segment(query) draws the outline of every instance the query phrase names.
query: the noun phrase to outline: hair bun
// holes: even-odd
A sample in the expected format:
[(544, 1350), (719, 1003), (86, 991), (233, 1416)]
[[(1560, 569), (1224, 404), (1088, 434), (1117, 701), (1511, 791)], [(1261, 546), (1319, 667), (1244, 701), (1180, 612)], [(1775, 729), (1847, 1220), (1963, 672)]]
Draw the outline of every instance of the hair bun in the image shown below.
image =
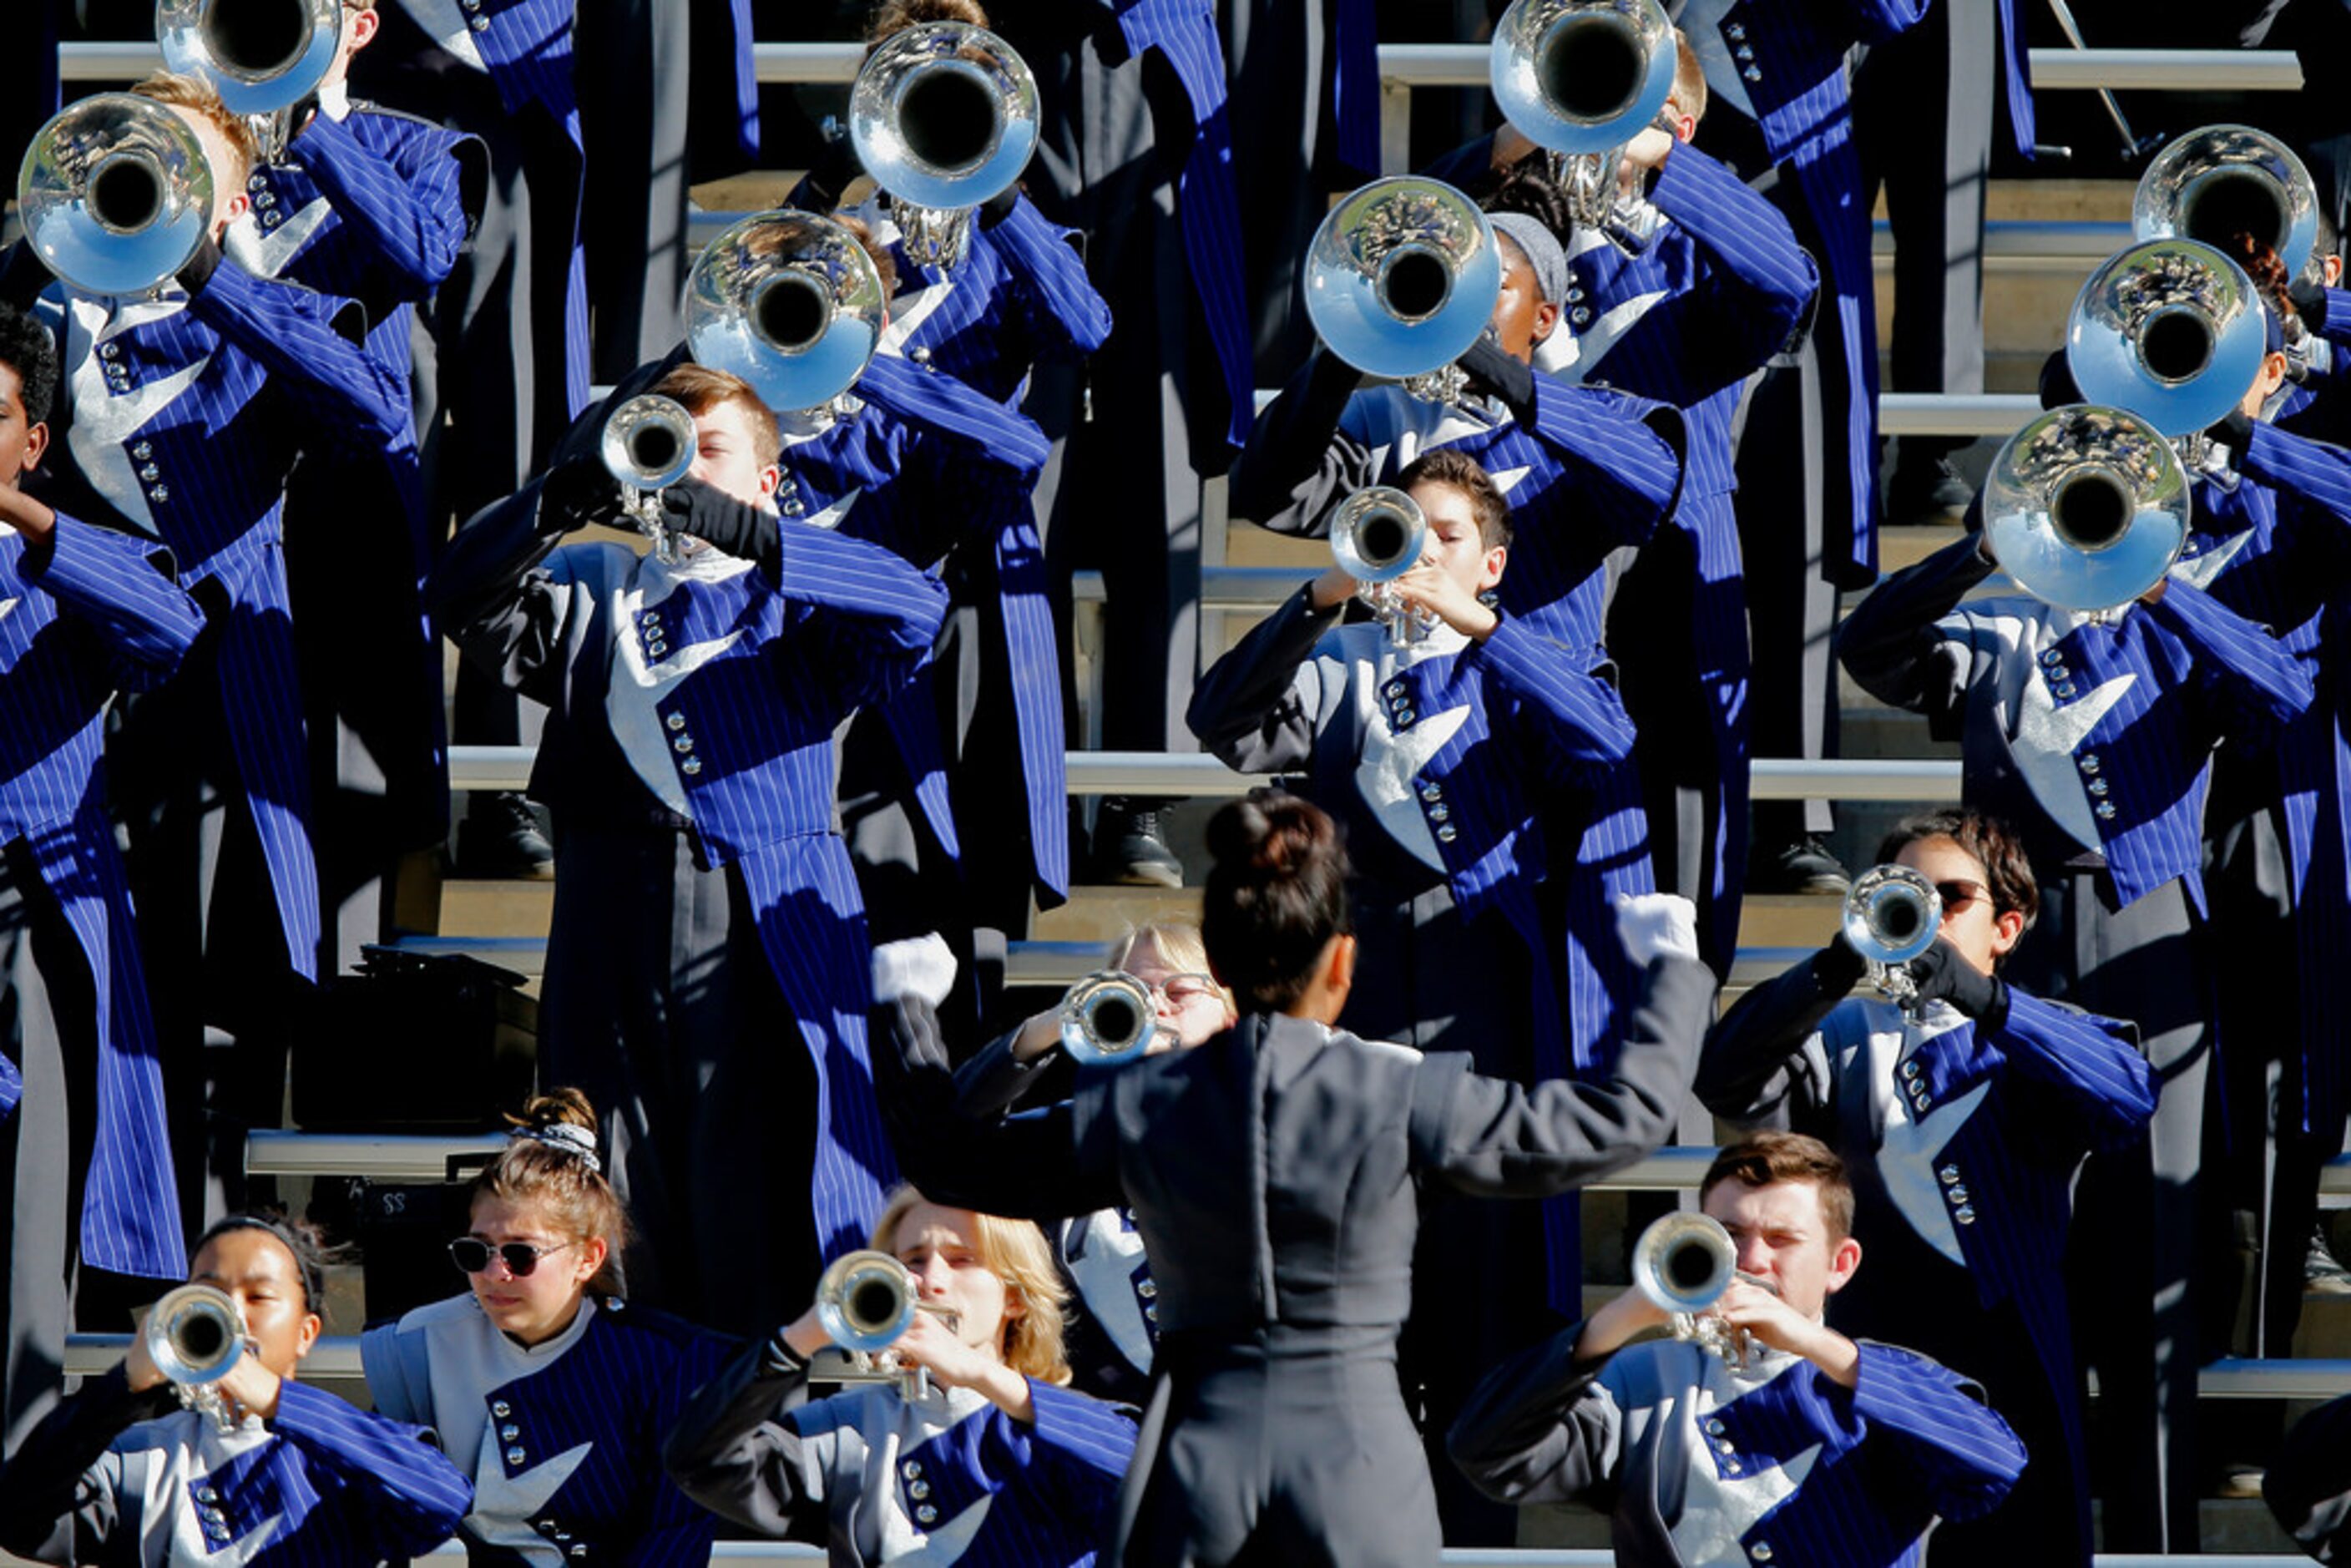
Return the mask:
[(591, 1103), (580, 1089), (565, 1086), (551, 1089), (527, 1101), (519, 1116), (513, 1119), (517, 1127), (528, 1131), (539, 1131), (568, 1124), (595, 1134), (601, 1129)]

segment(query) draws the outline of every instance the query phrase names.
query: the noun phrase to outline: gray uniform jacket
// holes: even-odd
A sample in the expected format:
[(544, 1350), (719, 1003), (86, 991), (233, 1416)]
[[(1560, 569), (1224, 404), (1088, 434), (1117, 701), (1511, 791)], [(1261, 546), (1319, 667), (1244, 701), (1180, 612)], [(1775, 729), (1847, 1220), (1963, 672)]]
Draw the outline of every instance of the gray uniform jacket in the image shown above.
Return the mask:
[(1428, 1188), (1531, 1198), (1563, 1191), (1636, 1160), (1670, 1134), (1707, 1024), (1715, 982), (1702, 964), (1668, 958), (1653, 964), (1610, 1082), (1551, 1082), (1533, 1090), (1470, 1072), (1465, 1055), (1423, 1055), (1290, 1017), (1253, 1015), (1202, 1047), (1081, 1074), (1072, 1100), (1046, 1112), (987, 1123), (958, 1113), (952, 1073), (934, 1035), (918, 1027), (877, 1032), (897, 1045), (876, 1054), (904, 1169), (934, 1200), (1044, 1219), (1127, 1204), (1153, 1260), (1160, 1331), (1158, 1375), (1122, 1500), (1113, 1563), (1212, 1564), (1242, 1558), (1301, 1564), (1426, 1564), (1440, 1549), (1429, 1477), (1395, 1377), (1395, 1343), (1409, 1307), (1413, 1251)]

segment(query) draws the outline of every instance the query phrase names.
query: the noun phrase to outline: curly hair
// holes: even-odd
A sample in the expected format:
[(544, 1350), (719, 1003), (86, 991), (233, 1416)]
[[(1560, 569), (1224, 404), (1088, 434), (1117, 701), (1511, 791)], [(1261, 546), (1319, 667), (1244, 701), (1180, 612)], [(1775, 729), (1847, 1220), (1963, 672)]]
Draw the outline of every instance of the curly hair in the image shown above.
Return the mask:
[(44, 324), (9, 303), (0, 302), (0, 363), (16, 371), (20, 382), (19, 399), (26, 425), (45, 423), (52, 409), (60, 372), (55, 339)]

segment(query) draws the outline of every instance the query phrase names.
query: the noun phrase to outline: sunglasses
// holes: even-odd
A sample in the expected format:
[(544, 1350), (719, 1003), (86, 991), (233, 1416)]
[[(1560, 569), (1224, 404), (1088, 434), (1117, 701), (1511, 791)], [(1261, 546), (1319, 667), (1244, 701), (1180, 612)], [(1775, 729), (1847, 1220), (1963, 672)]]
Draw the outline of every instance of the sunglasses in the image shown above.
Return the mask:
[(468, 1275), (487, 1271), (494, 1257), (503, 1260), (511, 1275), (519, 1279), (533, 1274), (540, 1260), (580, 1244), (576, 1240), (543, 1249), (521, 1241), (495, 1245), (471, 1237), (454, 1239), (448, 1243), (448, 1252), (455, 1265)]
[(1935, 883), (1934, 886), (1946, 914), (1962, 907), (1977, 899), (1990, 897), (1990, 890), (1983, 883), (1972, 880), (1960, 879)]

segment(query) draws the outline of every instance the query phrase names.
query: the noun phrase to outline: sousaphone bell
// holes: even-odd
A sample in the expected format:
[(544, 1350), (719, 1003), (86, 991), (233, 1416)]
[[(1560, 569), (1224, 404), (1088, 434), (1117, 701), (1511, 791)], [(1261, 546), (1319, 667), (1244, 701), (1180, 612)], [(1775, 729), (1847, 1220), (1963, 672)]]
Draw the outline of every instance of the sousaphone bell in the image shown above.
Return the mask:
[(1416, 393), (1458, 395), (1459, 372), (1451, 367), (1488, 327), (1499, 292), (1501, 271), (1494, 230), (1474, 203), (1449, 184), (1414, 175), (1374, 180), (1343, 198), (1325, 217), (1310, 246), (1302, 272), (1307, 311), (1316, 329), (1334, 355), (1366, 374), (1405, 380)]
[(848, 392), (879, 345), (885, 301), (875, 267), (854, 235), (839, 224), (814, 214), (787, 209), (747, 216), (713, 239), (695, 260), (688, 279), (683, 310), (689, 350), (696, 362), (739, 376), (778, 413), (823, 409)]
[(196, 253), (210, 229), (215, 183), (200, 141), (177, 113), (158, 102), (131, 94), (102, 94), (70, 104), (36, 133), (21, 167), (17, 189), (19, 211), (28, 241), (46, 268), (72, 287), (92, 296), (132, 298), (152, 294), (172, 280)]
[(2316, 263), (2317, 193), (2312, 177), (2297, 156), (2280, 140), (2246, 125), (2224, 124), (2206, 127), (2176, 139), (2158, 152), (2139, 180), (2133, 201), (2133, 231), (2139, 240), (2179, 236), (2226, 249), (2238, 234), (2250, 234), (2273, 249), (2290, 277), (2302, 276)]
[(1996, 455), (1984, 486), (1982, 507), (1987, 549), (2020, 589), (2055, 609), (2107, 615), (2137, 600), (2162, 580), (2184, 547), (2193, 509), (2187, 473), (2170, 444), (2150, 423), (2120, 408), (2074, 404), (2042, 414), (2011, 436)]
[(1673, 26), (1658, 0), (1514, 0), (1494, 29), (1489, 56), (1489, 84), (1503, 114), (1521, 134), (1553, 155), (1553, 173), (1578, 224), (1609, 229), (1617, 194), (1617, 172), (1624, 146), (1655, 121), (1672, 92), (1677, 57)]
[(2085, 282), (2069, 316), (2066, 346), (2069, 368), (2085, 402), (2121, 408), (2137, 415), (2168, 440), (2196, 436), (2233, 410), (2258, 377), (2266, 349), (2262, 308), (2245, 272), (2219, 250), (2196, 240), (2170, 237), (2134, 243), (2102, 264)]
[(848, 119), (850, 140), (866, 171), (893, 199), (893, 212), (906, 254), (923, 265), (953, 267), (967, 253), (971, 210), (1008, 190), (1026, 166), (1039, 134), (1039, 99), (1033, 76), (1012, 46), (987, 29), (955, 22), (937, 22), (905, 27), (877, 45), (861, 69), (850, 95)]
[(290, 111), (316, 93), (330, 73), (340, 50), (345, 0), (158, 0), (154, 30), (167, 69), (209, 81), (231, 112), (253, 120), (268, 162), (280, 157), (292, 131)]

